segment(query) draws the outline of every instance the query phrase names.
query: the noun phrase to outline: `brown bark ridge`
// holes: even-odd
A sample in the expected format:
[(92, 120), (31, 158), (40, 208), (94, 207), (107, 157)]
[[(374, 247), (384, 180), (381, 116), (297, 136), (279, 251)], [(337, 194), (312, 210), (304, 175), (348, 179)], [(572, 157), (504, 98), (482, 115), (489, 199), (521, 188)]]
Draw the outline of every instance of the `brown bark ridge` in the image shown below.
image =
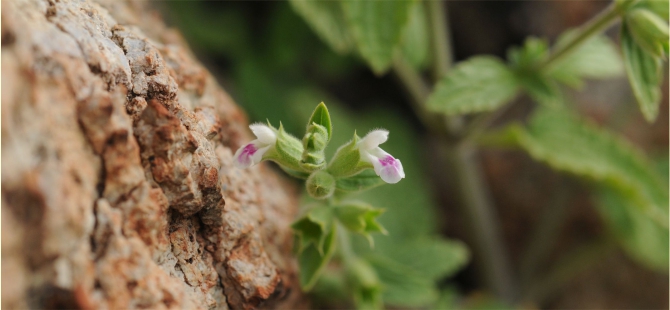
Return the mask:
[(158, 16), (139, 3), (116, 0), (2, 0), (2, 307), (7, 308), (92, 308), (99, 309), (158, 308), (213, 309), (294, 308), (302, 301), (291, 251), (292, 235), (289, 226), (297, 210), (296, 188), (263, 165), (242, 171), (232, 166), (232, 152), (250, 138), (246, 117), (204, 68), (196, 62), (177, 32), (167, 28)]

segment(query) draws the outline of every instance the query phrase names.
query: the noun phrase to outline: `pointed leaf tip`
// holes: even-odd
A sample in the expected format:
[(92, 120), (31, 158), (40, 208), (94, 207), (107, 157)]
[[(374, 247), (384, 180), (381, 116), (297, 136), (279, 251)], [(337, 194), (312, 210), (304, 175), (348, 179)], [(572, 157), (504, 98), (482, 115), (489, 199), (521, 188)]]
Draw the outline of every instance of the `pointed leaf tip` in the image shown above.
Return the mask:
[(320, 125), (326, 128), (328, 135), (328, 141), (332, 136), (332, 125), (330, 116), (327, 108), (324, 102), (320, 102), (317, 106), (311, 116), (307, 125), (309, 127), (313, 123)]

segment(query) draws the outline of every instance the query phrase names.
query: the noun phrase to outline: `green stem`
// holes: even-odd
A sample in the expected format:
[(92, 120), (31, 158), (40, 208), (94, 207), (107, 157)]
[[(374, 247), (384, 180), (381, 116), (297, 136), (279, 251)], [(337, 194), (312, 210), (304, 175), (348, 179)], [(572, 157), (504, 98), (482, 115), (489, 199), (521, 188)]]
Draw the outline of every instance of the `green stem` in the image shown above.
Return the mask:
[(549, 57), (539, 64), (538, 68), (542, 69), (546, 69), (557, 63), (557, 61), (569, 54), (573, 50), (580, 46), (589, 38), (602, 32), (611, 26), (622, 14), (622, 13), (630, 4), (622, 6), (618, 5), (615, 1), (596, 16), (590, 20), (584, 25), (577, 30), (577, 34), (571, 38), (568, 42), (559, 46), (551, 53)]
[(425, 3), (429, 19), (432, 38), (431, 39), (434, 61), (433, 79), (438, 82), (449, 70), (453, 61), (451, 50), (451, 34), (449, 30), (445, 1), (426, 0)]
[(428, 130), (441, 136), (446, 136), (447, 132), (445, 126), (445, 119), (436, 114), (431, 113), (427, 111), (424, 105), (430, 94), (430, 88), (427, 83), (419, 73), (406, 61), (399, 57), (395, 57), (393, 64), (393, 69), (395, 74), (405, 88), (410, 97), (411, 106), (415, 114)]
[(501, 230), (497, 215), (493, 206), (488, 188), (484, 180), (480, 165), (476, 156), (476, 149), (469, 143), (448, 147), (447, 156), (450, 167), (449, 174), (453, 176), (462, 209), (473, 243), (474, 261), (480, 266), (479, 273), (488, 287), (498, 298), (511, 303), (517, 297), (516, 286), (514, 282), (507, 252), (503, 242)]
[(351, 245), (349, 232), (346, 228), (339, 223), (336, 223), (337, 227), (336, 228), (338, 236), (338, 243), (342, 261), (345, 265), (350, 262), (354, 261), (357, 257)]

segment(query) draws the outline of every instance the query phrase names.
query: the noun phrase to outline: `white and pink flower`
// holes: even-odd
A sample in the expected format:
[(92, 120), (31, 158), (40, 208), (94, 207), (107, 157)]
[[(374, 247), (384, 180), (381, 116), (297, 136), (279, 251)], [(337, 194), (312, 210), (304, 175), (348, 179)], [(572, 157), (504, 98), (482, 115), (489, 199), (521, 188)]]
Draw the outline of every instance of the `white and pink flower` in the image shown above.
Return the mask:
[(274, 130), (266, 125), (258, 123), (252, 124), (249, 127), (257, 138), (244, 146), (237, 150), (234, 156), (234, 164), (239, 168), (248, 168), (262, 161), (263, 156), (270, 148), (274, 146), (277, 140), (277, 136)]
[(373, 130), (360, 140), (357, 144), (360, 153), (360, 157), (362, 161), (372, 164), (375, 172), (381, 179), (387, 183), (393, 184), (398, 182), (405, 176), (401, 162), (388, 153), (381, 149), (379, 145), (387, 141), (389, 132), (385, 130)]

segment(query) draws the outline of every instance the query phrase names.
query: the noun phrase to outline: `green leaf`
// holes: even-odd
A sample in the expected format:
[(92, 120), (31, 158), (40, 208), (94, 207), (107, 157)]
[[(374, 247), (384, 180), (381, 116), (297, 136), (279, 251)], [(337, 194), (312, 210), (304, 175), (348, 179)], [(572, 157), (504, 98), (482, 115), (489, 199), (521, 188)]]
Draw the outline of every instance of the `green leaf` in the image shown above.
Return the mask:
[(345, 264), (347, 279), (352, 290), (355, 304), (357, 309), (371, 309), (382, 309), (382, 288), (376, 272), (366, 260), (356, 257), (352, 257), (345, 260)]
[(665, 227), (668, 227), (668, 192), (659, 177), (650, 167), (648, 160), (629, 143), (603, 130), (582, 121), (567, 111), (544, 109), (540, 109), (531, 119), (526, 129), (516, 126), (510, 127), (510, 134), (516, 137), (517, 143), (534, 158), (549, 164), (552, 168), (588, 177), (592, 179), (614, 187), (623, 195), (627, 196), (647, 216)]
[(289, 0), (290, 3), (293, 8), (307, 23), (317, 34), (321, 39), (329, 45), (332, 49), (338, 53), (343, 54), (350, 52), (353, 47), (353, 40), (349, 32), (342, 7), (339, 1), (325, 1), (303, 0)]
[(519, 89), (519, 84), (513, 72), (502, 62), (496, 58), (485, 56), (477, 56), (457, 65), (453, 70), (438, 83), (435, 90), (430, 96), (427, 102), (427, 106), (431, 111), (441, 112), (451, 115), (495, 110), (515, 97)]
[(374, 170), (370, 169), (367, 169), (355, 175), (348, 177), (337, 179), (336, 184), (336, 189), (342, 192), (357, 192), (366, 190), (385, 184), (385, 183), (380, 177), (375, 174)]
[(335, 251), (336, 241), (336, 225), (332, 225), (325, 237), (323, 247), (323, 254), (318, 250), (315, 244), (311, 244), (304, 249), (298, 256), (298, 261), (300, 269), (300, 280), (301, 286), (304, 291), (309, 291), (316, 284), (320, 274), (328, 263)]
[(670, 260), (669, 233), (668, 228), (660, 225), (641, 212), (635, 205), (635, 201), (632, 201), (627, 197), (610, 188), (604, 187), (599, 190), (597, 204), (597, 208), (599, 212), (604, 219), (611, 233), (615, 236), (629, 256), (649, 268), (668, 273), (668, 261)]
[(509, 49), (507, 55), (510, 65), (517, 73), (523, 73), (534, 72), (537, 64), (548, 56), (548, 44), (546, 40), (533, 37), (530, 37), (525, 40), (523, 47), (514, 47)]
[(433, 280), (422, 276), (406, 266), (386, 257), (377, 254), (368, 256), (368, 260), (377, 273), (383, 288), (383, 299), (386, 304), (401, 307), (418, 307), (431, 305), (439, 298), (439, 292)]
[(314, 245), (319, 253), (323, 254), (325, 250), (328, 235), (333, 225), (333, 220), (334, 216), (331, 208), (327, 206), (318, 206), (310, 209), (300, 218), (293, 223), (291, 227), (299, 238), (300, 244), (298, 248), (300, 252), (304, 251), (309, 245)]
[(429, 60), (430, 40), (428, 27), (428, 23), (426, 17), (425, 7), (420, 3), (418, 3), (411, 8), (409, 23), (401, 39), (401, 47), (400, 51), (407, 61), (413, 66), (418, 69), (425, 67)]
[(652, 12), (646, 9), (638, 8), (631, 11), (626, 14), (625, 22), (628, 30), (636, 43), (649, 54), (659, 58), (664, 57), (668, 52), (669, 36), (668, 23)]
[(622, 25), (621, 39), (622, 49), (624, 57), (624, 62), (630, 84), (636, 99), (645, 118), (649, 122), (653, 122), (656, 118), (658, 114), (661, 97), (660, 86), (662, 79), (661, 67), (662, 63), (661, 59), (652, 57), (635, 44), (626, 24)]
[(334, 207), (334, 213), (338, 220), (350, 231), (361, 234), (367, 238), (371, 246), (373, 246), (374, 241), (370, 235), (372, 233), (378, 233), (387, 234), (387, 232), (382, 225), (377, 222), (376, 218), (386, 211), (382, 209), (376, 209), (366, 203), (358, 201), (345, 201)]
[(382, 74), (387, 71), (391, 64), (395, 48), (399, 43), (403, 32), (409, 21), (410, 10), (415, 1), (409, 0), (384, 1), (350, 0), (340, 2), (342, 5), (355, 41), (362, 57), (370, 66), (376, 74)]
[(329, 112), (325, 104), (322, 101), (315, 109), (312, 114), (308, 122), (308, 126), (313, 123), (320, 125), (326, 128), (328, 135), (328, 141), (332, 136), (332, 125)]
[(518, 77), (525, 90), (532, 99), (541, 104), (550, 107), (558, 107), (564, 105), (564, 97), (558, 84), (552, 79), (542, 76), (539, 74), (535, 74), (530, 76), (526, 76)]
[[(623, 72), (623, 67), (621, 59), (612, 41), (608, 38), (604, 36), (596, 36), (589, 39), (573, 51), (557, 61), (547, 71), (547, 75), (567, 85), (578, 88), (583, 86), (582, 78), (602, 79), (620, 76)], [(575, 30), (568, 30), (559, 37), (555, 45), (555, 49), (564, 45), (577, 34)]]
[(401, 243), (386, 252), (386, 255), (392, 259), (411, 269), (419, 276), (436, 281), (452, 275), (464, 267), (469, 260), (470, 254), (466, 246), (459, 241), (425, 237)]
[(638, 3), (635, 7), (640, 7), (645, 8), (653, 12), (657, 15), (662, 18), (666, 21), (668, 21), (670, 17), (670, 12), (668, 0), (643, 0)]

